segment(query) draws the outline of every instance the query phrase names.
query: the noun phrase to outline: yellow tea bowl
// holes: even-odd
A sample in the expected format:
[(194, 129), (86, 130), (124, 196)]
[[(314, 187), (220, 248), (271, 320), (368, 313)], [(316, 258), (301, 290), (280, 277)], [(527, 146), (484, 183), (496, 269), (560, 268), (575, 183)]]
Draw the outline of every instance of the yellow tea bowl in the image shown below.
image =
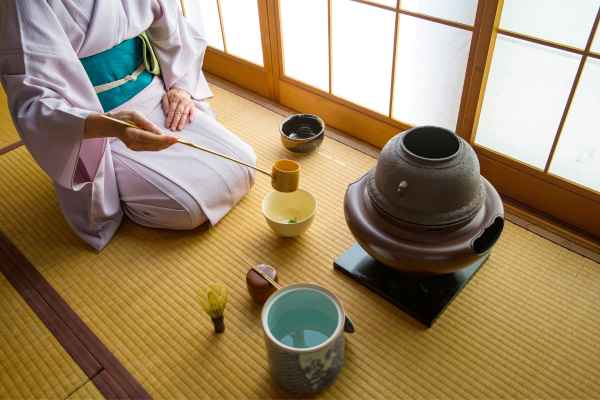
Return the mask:
[(276, 233), (282, 236), (289, 237), (293, 237), (298, 236), (306, 231), (310, 226), (314, 218), (317, 208), (317, 202), (314, 196), (309, 192), (303, 189), (299, 189), (293, 192), (287, 193), (275, 191), (266, 196), (262, 203), (262, 210), (269, 227)]

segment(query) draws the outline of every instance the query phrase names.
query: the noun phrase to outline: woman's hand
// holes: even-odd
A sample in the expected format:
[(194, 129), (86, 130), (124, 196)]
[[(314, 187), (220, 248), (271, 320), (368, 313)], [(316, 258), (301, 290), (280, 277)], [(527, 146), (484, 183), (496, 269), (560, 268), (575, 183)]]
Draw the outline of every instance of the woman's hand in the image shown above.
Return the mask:
[(107, 116), (134, 124), (140, 126), (141, 129), (133, 128), (102, 118), (100, 113), (90, 113), (86, 119), (84, 129), (84, 139), (106, 137), (117, 137), (130, 149), (134, 151), (157, 151), (165, 149), (176, 143), (179, 137), (171, 134), (163, 135), (161, 129), (146, 118), (139, 112), (133, 111), (106, 112)]
[(185, 90), (178, 88), (171, 88), (162, 98), (163, 110), (167, 116), (166, 127), (171, 129), (171, 131), (175, 131), (177, 129), (181, 130), (186, 126), (188, 115), (190, 123), (195, 119), (196, 111), (194, 104), (191, 99), (191, 95)]

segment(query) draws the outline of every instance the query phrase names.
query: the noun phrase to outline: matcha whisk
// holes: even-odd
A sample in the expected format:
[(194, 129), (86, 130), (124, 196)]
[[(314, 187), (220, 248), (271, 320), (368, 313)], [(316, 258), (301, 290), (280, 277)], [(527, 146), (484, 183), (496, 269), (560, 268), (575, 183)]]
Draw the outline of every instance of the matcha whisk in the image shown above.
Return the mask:
[(199, 290), (197, 296), (197, 301), (201, 307), (211, 318), (217, 333), (222, 333), (225, 329), (223, 313), (227, 302), (227, 291), (225, 287), (218, 283), (210, 283)]

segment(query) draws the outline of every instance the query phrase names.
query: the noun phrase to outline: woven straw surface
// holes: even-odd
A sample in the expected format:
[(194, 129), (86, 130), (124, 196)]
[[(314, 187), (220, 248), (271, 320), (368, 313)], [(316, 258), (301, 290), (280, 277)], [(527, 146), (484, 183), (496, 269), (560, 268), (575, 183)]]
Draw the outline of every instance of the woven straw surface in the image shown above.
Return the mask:
[(20, 140), (20, 138), (14, 126), (8, 110), (7, 97), (2, 87), (0, 87), (0, 149), (1, 149)]
[(98, 400), (105, 399), (105, 397), (102, 393), (92, 381), (90, 381), (70, 395), (66, 400)]
[(5, 277), (0, 272), (0, 399), (43, 398), (64, 399), (89, 380), (88, 378)]
[[(248, 269), (230, 251), (235, 249), (253, 263), (267, 263), (277, 268), (281, 283), (316, 282), (333, 290), (342, 300), (358, 331), (346, 337), (346, 357), (343, 372), (333, 385), (315, 397), (330, 398), (600, 398), (600, 332), (600, 265), (509, 223), (488, 261), (429, 330), (368, 290), (333, 269), (332, 262), (354, 242), (346, 226), (342, 206), (345, 188), (374, 164), (374, 159), (328, 138), (317, 152), (304, 156), (289, 154), (279, 142), (278, 131), (281, 116), (213, 85), (215, 99), (210, 101), (223, 124), (255, 148), (261, 168), (270, 169), (272, 161), (287, 157), (301, 162), (301, 186), (315, 194), (319, 207), (313, 226), (299, 238), (280, 238), (268, 229), (261, 213), (261, 201), (271, 190), (269, 179), (258, 175), (255, 187), (217, 226), (206, 232), (180, 232), (143, 228), (126, 219), (110, 244), (98, 255), (77, 238), (63, 219), (51, 185), (23, 147), (0, 157), (0, 227), (139, 381), (156, 398), (281, 398), (300, 397), (281, 388), (269, 374), (259, 317), (261, 305), (253, 302), (246, 291), (244, 278)], [(226, 333), (216, 335), (209, 319), (194, 300), (199, 286), (212, 281), (222, 282), (230, 293), (225, 315)]]

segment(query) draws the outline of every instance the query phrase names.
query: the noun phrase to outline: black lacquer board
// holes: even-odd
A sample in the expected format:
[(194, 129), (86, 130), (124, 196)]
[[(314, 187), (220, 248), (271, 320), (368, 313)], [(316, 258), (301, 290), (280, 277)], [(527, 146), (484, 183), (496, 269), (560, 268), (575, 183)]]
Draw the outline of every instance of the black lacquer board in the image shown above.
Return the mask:
[(428, 327), (432, 326), (437, 319), (475, 273), (488, 258), (490, 253), (474, 264), (462, 270), (449, 274), (438, 276), (422, 277), (399, 272), (380, 263), (369, 255), (359, 244), (355, 243), (334, 262), (334, 268), (342, 272), (424, 324)]

